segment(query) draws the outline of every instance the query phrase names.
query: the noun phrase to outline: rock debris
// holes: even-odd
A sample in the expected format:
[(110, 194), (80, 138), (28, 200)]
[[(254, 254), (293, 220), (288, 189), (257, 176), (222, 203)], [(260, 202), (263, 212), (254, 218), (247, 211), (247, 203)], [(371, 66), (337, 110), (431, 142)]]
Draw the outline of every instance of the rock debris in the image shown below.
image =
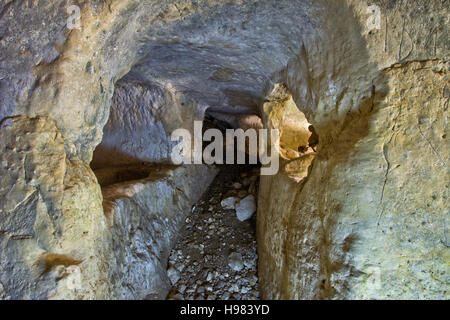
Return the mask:
[[(187, 219), (178, 241), (170, 255), (168, 267), (168, 274), (173, 286), (167, 299), (192, 300), (255, 300), (259, 298), (257, 271), (257, 258), (255, 230), (256, 218), (256, 205), (255, 201), (258, 185), (259, 168), (255, 166), (223, 166), (218, 176), (199, 202), (194, 206), (191, 214)], [(247, 219), (239, 219), (237, 212), (240, 203), (242, 213)]]

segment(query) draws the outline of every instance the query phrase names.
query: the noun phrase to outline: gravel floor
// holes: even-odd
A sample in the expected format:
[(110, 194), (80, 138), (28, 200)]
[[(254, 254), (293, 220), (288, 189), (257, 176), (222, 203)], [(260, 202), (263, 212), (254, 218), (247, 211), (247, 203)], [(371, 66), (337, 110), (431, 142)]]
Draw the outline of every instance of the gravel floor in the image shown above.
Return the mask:
[(255, 231), (256, 213), (248, 220), (240, 222), (234, 209), (224, 209), (221, 203), (225, 198), (234, 197), (238, 199), (257, 197), (259, 168), (255, 166), (244, 165), (236, 166), (228, 166), (224, 165), (213, 183), (198, 203), (194, 207), (191, 214), (187, 219), (178, 242), (170, 255), (168, 273), (174, 287), (168, 295), (168, 299), (190, 300), (194, 299), (225, 300), (254, 300), (259, 298), (257, 271), (257, 257)]

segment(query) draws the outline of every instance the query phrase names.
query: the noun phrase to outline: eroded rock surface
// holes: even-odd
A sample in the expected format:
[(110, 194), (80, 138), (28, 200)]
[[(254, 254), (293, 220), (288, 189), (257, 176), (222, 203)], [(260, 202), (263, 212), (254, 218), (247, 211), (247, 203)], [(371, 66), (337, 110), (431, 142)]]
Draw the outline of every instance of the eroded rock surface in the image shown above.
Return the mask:
[(147, 179), (111, 185), (103, 189), (104, 200), (103, 205), (110, 230), (108, 242), (110, 246), (109, 257), (110, 268), (108, 272), (111, 289), (110, 296), (119, 299), (164, 299), (167, 295), (171, 286), (170, 280), (174, 280), (174, 272), (166, 272), (166, 267), (170, 251), (173, 247), (186, 218), (192, 206), (202, 195), (199, 191), (210, 184), (218, 170), (205, 166), (187, 166), (170, 169), (164, 168), (153, 171)]
[(194, 120), (203, 121), (204, 111), (194, 100), (190, 100), (182, 94), (155, 84), (142, 83), (127, 76), (116, 85), (109, 117), (103, 131), (103, 139), (100, 145), (96, 148), (91, 166), (95, 169), (136, 164), (141, 164), (142, 162), (171, 163), (171, 151), (177, 142), (171, 141), (171, 134), (175, 129), (183, 128), (193, 132)]
[[(0, 264), (0, 278), (5, 298), (16, 299), (79, 298), (91, 299), (108, 297), (107, 292), (108, 284), (107, 277), (108, 261), (104, 259), (107, 242), (107, 226), (101, 205), (102, 199), (100, 188), (94, 175), (88, 165), (79, 160), (71, 160), (67, 158), (61, 133), (56, 127), (54, 121), (44, 117), (30, 118), (20, 116), (3, 121), (1, 127), (0, 157), (2, 182), (0, 189)], [(80, 272), (66, 272), (72, 266), (80, 267)], [(83, 285), (75, 290), (74, 283), (79, 281)]]
[(110, 185), (101, 191), (96, 178), (90, 168), (81, 161), (69, 160), (66, 156), (62, 136), (52, 120), (42, 117), (36, 118), (16, 117), (2, 122), (0, 152), (2, 183), (0, 190), (0, 263), (0, 281), (2, 285), (2, 298), (8, 299), (129, 299), (164, 298), (169, 289), (165, 266), (166, 261), (186, 214), (201, 195), (200, 191), (211, 182), (217, 171), (211, 167), (201, 166), (153, 168), (144, 179)]
[[(380, 29), (367, 32), (365, 25), (364, 3), (352, 2), (355, 6), (350, 11), (329, 5), (336, 10), (340, 23), (334, 23), (332, 18), (323, 21), (325, 42), (334, 43), (328, 52), (326, 43), (305, 45), (303, 52), (283, 73), (284, 81), (299, 108), (314, 126), (320, 139), (316, 153), (290, 163), (282, 162), (282, 171), (276, 176), (262, 177), (258, 206), (258, 240), (260, 287), (264, 298), (299, 299), (448, 299), (448, 242), (448, 161), (449, 157), (447, 120), (448, 114), (448, 52), (439, 32), (448, 33), (447, 28), (438, 23), (439, 34), (434, 34), (432, 47), (427, 32), (433, 33), (433, 22), (442, 18), (439, 9), (441, 2), (411, 2), (409, 7), (400, 7), (396, 2), (379, 3), (385, 20)], [(265, 125), (272, 125), (272, 115), (263, 107)]]

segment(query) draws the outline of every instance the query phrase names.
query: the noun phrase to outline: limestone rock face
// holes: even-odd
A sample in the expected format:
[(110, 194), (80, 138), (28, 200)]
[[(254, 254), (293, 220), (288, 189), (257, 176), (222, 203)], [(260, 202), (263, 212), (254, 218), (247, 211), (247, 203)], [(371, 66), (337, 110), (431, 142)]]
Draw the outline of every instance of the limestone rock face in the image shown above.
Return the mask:
[(103, 245), (109, 245), (107, 261), (109, 262), (108, 281), (110, 287), (109, 298), (120, 299), (165, 299), (171, 286), (169, 278), (173, 278), (173, 274), (166, 271), (168, 258), (180, 230), (193, 204), (202, 196), (198, 191), (210, 184), (217, 173), (215, 169), (200, 165), (161, 170), (153, 173), (146, 179), (116, 184), (103, 188), (104, 201), (103, 205), (109, 228), (108, 241)]
[(80, 298), (91, 299), (107, 297), (107, 273), (108, 261), (103, 259), (105, 253), (103, 244), (106, 244), (107, 224), (103, 214), (101, 192), (96, 179), (89, 167), (81, 161), (71, 160), (67, 158), (62, 135), (53, 122), (46, 117), (30, 118), (20, 116), (3, 121), (1, 128), (0, 156), (1, 166), (0, 205), (0, 278), (4, 298), (19, 299)]
[(188, 100), (185, 96), (172, 90), (156, 85), (151, 85), (134, 80), (128, 76), (116, 84), (109, 119), (103, 130), (103, 139), (100, 145), (96, 148), (91, 166), (95, 169), (116, 166), (120, 166), (146, 162), (171, 163), (171, 151), (177, 142), (171, 141), (170, 136), (173, 131), (180, 128), (186, 129), (193, 133), (194, 120), (203, 121), (204, 110), (192, 100)]
[(69, 160), (66, 156), (62, 136), (52, 120), (41, 117), (37, 118), (15, 117), (2, 122), (0, 152), (2, 182), (0, 186), (0, 270), (1, 294), (4, 299), (124, 299), (164, 298), (168, 291), (168, 284), (165, 264), (178, 231), (191, 207), (201, 195), (198, 191), (210, 184), (217, 171), (205, 166), (194, 166), (155, 170), (145, 179), (111, 185), (103, 189), (103, 197), (96, 178), (88, 166), (81, 161)]
[[(261, 178), (258, 208), (258, 238), (260, 283), (263, 297), (273, 299), (448, 299), (448, 264), (450, 260), (448, 245), (448, 164), (449, 154), (447, 118), (448, 114), (448, 50), (439, 32), (449, 33), (446, 26), (433, 36), (434, 44), (430, 47), (427, 32), (433, 33), (434, 21), (441, 21), (440, 2), (411, 2), (408, 7), (399, 8), (395, 2), (379, 3), (384, 19), (380, 30), (367, 31), (364, 2), (352, 1), (352, 9), (330, 5), (339, 19), (339, 24), (330, 15), (321, 22), (326, 32), (319, 43), (312, 41), (303, 48), (302, 53), (283, 73), (284, 80), (298, 107), (317, 130), (320, 141), (315, 159), (298, 158), (296, 165), (281, 163), (282, 170), (275, 176)], [(273, 124), (273, 116), (263, 108), (265, 125)]]
[(170, 155), (171, 145), (163, 126), (157, 115), (160, 110), (166, 106), (164, 90), (157, 87), (147, 87), (138, 83), (134, 84), (129, 82), (122, 82), (116, 85), (115, 91), (108, 121), (103, 130), (103, 139), (100, 145), (96, 148), (93, 159), (91, 164), (94, 169), (111, 166), (126, 165), (138, 162), (149, 162), (153, 160), (170, 160)]

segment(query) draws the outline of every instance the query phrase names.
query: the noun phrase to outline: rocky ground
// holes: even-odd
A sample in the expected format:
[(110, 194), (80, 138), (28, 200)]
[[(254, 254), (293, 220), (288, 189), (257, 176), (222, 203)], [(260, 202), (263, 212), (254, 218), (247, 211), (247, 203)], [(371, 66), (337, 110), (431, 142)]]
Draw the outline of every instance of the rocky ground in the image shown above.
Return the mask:
[(172, 251), (169, 260), (168, 271), (173, 287), (167, 298), (172, 299), (245, 300), (259, 299), (257, 271), (257, 258), (255, 229), (256, 219), (256, 199), (258, 187), (259, 168), (255, 166), (243, 166), (223, 166), (218, 176), (199, 202), (194, 206), (191, 214), (186, 220), (186, 224), (182, 231), (178, 242)]

